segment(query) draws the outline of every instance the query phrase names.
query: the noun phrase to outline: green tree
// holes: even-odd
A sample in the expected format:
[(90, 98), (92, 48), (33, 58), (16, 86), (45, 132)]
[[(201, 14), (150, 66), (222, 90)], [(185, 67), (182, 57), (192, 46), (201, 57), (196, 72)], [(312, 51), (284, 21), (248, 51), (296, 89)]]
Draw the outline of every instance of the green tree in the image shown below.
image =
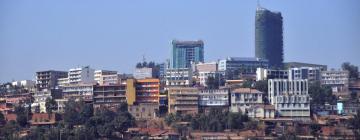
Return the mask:
[(65, 124), (71, 128), (75, 125), (77, 125), (81, 123), (81, 118), (80, 113), (79, 113), (82, 107), (82, 104), (79, 103), (72, 99), (70, 99), (65, 105), (65, 107), (63, 117)]
[(309, 126), (311, 134), (316, 137), (318, 136), (321, 129), (321, 126), (318, 124), (312, 123), (314, 124), (310, 124), (310, 126)]
[(355, 135), (356, 140), (357, 139), (360, 139), (360, 110), (357, 110), (357, 112), (354, 116), (353, 118), (348, 121), (349, 126), (351, 127)]
[(326, 102), (331, 104), (335, 104), (337, 100), (335, 95), (332, 94), (332, 90), (331, 87), (327, 86), (321, 86), (319, 82), (315, 82), (315, 83), (310, 84), (309, 89), (309, 94), (312, 99), (312, 103), (315, 104), (324, 105)]
[(82, 124), (83, 124), (94, 115), (94, 111), (93, 106), (92, 104), (85, 104), (81, 109), (79, 119)]
[(23, 127), (27, 126), (28, 122), (28, 114), (27, 114), (28, 112), (25, 107), (18, 105), (20, 106), (16, 106), (14, 111), (17, 116), (16, 118), (16, 122), (22, 127)]
[(55, 100), (52, 98), (47, 98), (45, 103), (46, 111), (48, 114), (51, 114), (53, 110), (57, 108), (57, 104)]
[(267, 93), (268, 91), (268, 84), (267, 80), (259, 80), (261, 81), (256, 81), (254, 85), (254, 88), (262, 92)]
[(5, 117), (1, 112), (0, 115), (0, 126), (5, 123)]
[(0, 139), (10, 140), (17, 139), (18, 139), (19, 135), (18, 137), (18, 133), (20, 129), (20, 128), (16, 123), (15, 121), (9, 121), (11, 122), (7, 122), (3, 127), (0, 127)]
[(250, 79), (247, 79), (242, 85), (241, 87), (244, 88), (252, 88), (254, 82)]
[(358, 67), (354, 65), (352, 65), (348, 62), (344, 62), (342, 65), (342, 69), (345, 70), (349, 71), (349, 78), (354, 79), (355, 79), (359, 78), (359, 74)]
[(219, 87), (219, 79), (214, 79), (216, 78), (212, 76), (208, 76), (207, 79), (206, 83), (207, 87), (207, 88), (212, 89), (218, 89)]

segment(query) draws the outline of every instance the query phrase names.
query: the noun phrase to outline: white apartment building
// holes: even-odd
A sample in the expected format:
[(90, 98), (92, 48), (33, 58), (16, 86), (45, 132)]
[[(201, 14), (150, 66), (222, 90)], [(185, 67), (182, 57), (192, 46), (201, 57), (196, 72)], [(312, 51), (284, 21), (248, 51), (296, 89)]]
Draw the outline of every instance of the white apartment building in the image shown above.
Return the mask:
[(295, 80), (308, 79), (310, 81), (320, 81), (321, 73), (321, 68), (319, 67), (299, 67), (297, 68), (290, 68), (289, 71), (289, 80)]
[(16, 81), (12, 82), (13, 87), (14, 86), (23, 87), (26, 89), (31, 90), (35, 88), (36, 82), (31, 80), (22, 80), (20, 81)]
[(271, 79), (288, 79), (289, 76), (288, 71), (289, 70), (277, 70), (262, 68), (257, 68), (256, 71), (256, 79), (257, 81)]
[(307, 79), (303, 80), (299, 80), (277, 79), (271, 79), (269, 80), (268, 81), (268, 96), (270, 104), (274, 105), (277, 112), (279, 116), (284, 117), (288, 117), (297, 118), (304, 119), (302, 118), (308, 119), (310, 116), (310, 98), (308, 92), (308, 81)]
[(343, 71), (337, 70), (339, 71), (334, 70), (330, 70), (332, 71), (322, 71), (321, 74), (321, 84), (324, 85), (330, 86), (332, 89), (333, 93), (345, 92), (348, 91), (349, 83), (349, 72), (347, 71)]
[(98, 84), (102, 79), (103, 81), (102, 77), (104, 76), (111, 75), (117, 75), (117, 71), (105, 70), (95, 70), (94, 73), (94, 79)]
[(69, 85), (62, 87), (63, 98), (64, 97), (66, 99), (72, 98), (77, 99), (84, 99), (86, 101), (92, 101), (93, 93), (93, 84), (78, 84), (76, 85)]
[(192, 84), (192, 70), (189, 68), (177, 68), (175, 69), (167, 69), (165, 79), (166, 77), (166, 86), (191, 86)]
[(250, 109), (256, 106), (264, 104), (263, 103), (262, 95), (263, 93), (255, 89), (247, 88), (236, 88), (238, 89), (233, 89), (230, 94), (231, 94), (230, 101), (230, 111), (233, 112), (237, 112), (248, 113)]
[(39, 111), (39, 113), (47, 113), (46, 108), (46, 100), (47, 98), (52, 99), (51, 91), (46, 89), (41, 91), (36, 91), (32, 96), (34, 99), (33, 103), (31, 105), (32, 112), (36, 112)]
[(228, 107), (229, 105), (229, 90), (227, 89), (217, 89), (215, 90), (200, 90), (199, 93), (199, 105), (202, 107)]
[(144, 67), (142, 68), (136, 68), (133, 74), (135, 79), (140, 79), (153, 78), (153, 69), (151, 68)]
[(92, 69), (88, 66), (84, 67), (82, 67), (71, 69), (70, 69), (68, 74), (69, 82), (70, 85), (79, 84), (85, 84), (94, 83), (94, 69)]

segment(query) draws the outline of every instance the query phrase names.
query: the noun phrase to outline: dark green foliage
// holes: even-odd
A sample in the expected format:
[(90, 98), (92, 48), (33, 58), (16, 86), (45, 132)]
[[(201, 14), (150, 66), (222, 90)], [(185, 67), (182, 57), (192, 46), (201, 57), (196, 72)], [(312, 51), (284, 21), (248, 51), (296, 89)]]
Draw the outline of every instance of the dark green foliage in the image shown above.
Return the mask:
[(268, 81), (266, 80), (262, 80), (260, 81), (256, 81), (254, 87), (256, 89), (262, 92), (267, 93), (268, 91)]
[(20, 129), (20, 128), (16, 123), (15, 121), (9, 121), (11, 122), (7, 122), (3, 127), (0, 127), (0, 139), (11, 140), (16, 139), (18, 138), (18, 134), (17, 133)]
[(169, 125), (173, 124), (172, 125), (177, 127), (181, 127), (175, 124), (175, 122), (179, 122), (183, 121), (190, 122), (191, 129), (198, 130), (216, 132), (220, 132), (226, 129), (240, 129), (244, 128), (244, 122), (250, 121), (249, 120), (247, 116), (248, 115), (244, 115), (241, 113), (233, 113), (226, 111), (225, 111), (218, 109), (211, 109), (209, 113), (200, 113), (194, 116), (188, 115), (183, 115), (169, 114), (169, 115), (165, 117), (165, 122)]
[(77, 125), (81, 124), (81, 120), (80, 111), (83, 106), (83, 104), (78, 102), (73, 101), (75, 100), (70, 99), (65, 105), (65, 111), (63, 115), (64, 122), (71, 128), (75, 125)]
[(359, 78), (359, 74), (358, 67), (354, 65), (352, 65), (348, 62), (346, 62), (342, 64), (342, 69), (345, 70), (349, 71), (349, 78), (354, 79), (355, 79)]
[(16, 122), (22, 127), (23, 127), (27, 126), (28, 122), (28, 113), (29, 113), (27, 109), (26, 111), (26, 108), (22, 106), (16, 106), (15, 109), (15, 111), (14, 111), (17, 116), (16, 118)]
[(315, 83), (310, 84), (309, 89), (309, 94), (312, 99), (311, 103), (314, 104), (324, 105), (326, 103), (335, 104), (337, 100), (336, 96), (332, 94), (332, 89), (330, 87), (326, 86), (321, 86), (319, 82), (315, 82)]
[(314, 124), (310, 124), (309, 129), (310, 127), (311, 134), (314, 136), (318, 136), (319, 134), (320, 129), (321, 131), (321, 126), (318, 124), (312, 123)]
[(220, 87), (218, 86), (223, 86), (225, 84), (225, 80), (223, 79), (221, 75), (217, 74), (215, 77), (209, 76), (208, 77), (206, 82), (207, 88), (212, 89), (217, 89)]
[(45, 105), (46, 107), (46, 112), (50, 114), (51, 114), (53, 110), (54, 110), (58, 107), (56, 106), (57, 104), (54, 99), (50, 98), (47, 98), (46, 101)]
[(0, 127), (4, 122), (5, 124), (5, 117), (1, 112), (0, 114)]
[(357, 110), (357, 114), (353, 116), (355, 117), (353, 118), (348, 121), (348, 125), (350, 126), (353, 131), (355, 135), (356, 139), (360, 139), (360, 110)]
[(241, 87), (244, 88), (252, 88), (252, 87), (254, 83), (255, 82), (250, 79), (247, 79), (242, 85)]

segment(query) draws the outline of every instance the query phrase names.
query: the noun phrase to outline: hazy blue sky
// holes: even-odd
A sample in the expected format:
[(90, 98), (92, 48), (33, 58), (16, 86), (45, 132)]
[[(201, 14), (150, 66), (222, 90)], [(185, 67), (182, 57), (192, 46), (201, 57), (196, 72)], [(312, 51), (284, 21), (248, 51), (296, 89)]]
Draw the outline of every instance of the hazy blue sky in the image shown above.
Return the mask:
[[(230, 56), (249, 57), (254, 56), (254, 20), (257, 0), (176, 0), (104, 0), (85, 1), (77, 0), (63, 0), (57, 1), (41, 0), (1, 0), (0, 8), (0, 82), (25, 79), (33, 79), (36, 71), (49, 69), (64, 70), (81, 65), (89, 65), (94, 68), (116, 70), (120, 72), (132, 72), (136, 63), (141, 60), (144, 53), (147, 60), (153, 60), (157, 62), (165, 61), (170, 55), (171, 39), (188, 40), (201, 39), (205, 41), (205, 61), (211, 61)], [(360, 66), (360, 0), (261, 0), (261, 5), (267, 9), (282, 12), (284, 20), (284, 45), (285, 61), (296, 61), (325, 64), (332, 68), (339, 68), (342, 62), (347, 61)]]

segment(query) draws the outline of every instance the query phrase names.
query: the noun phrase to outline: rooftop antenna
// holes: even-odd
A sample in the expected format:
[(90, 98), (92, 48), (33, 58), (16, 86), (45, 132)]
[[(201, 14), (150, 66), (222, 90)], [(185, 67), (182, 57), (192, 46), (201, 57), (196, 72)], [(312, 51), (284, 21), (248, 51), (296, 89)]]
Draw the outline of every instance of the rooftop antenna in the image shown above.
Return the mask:
[(260, 8), (261, 7), (260, 2), (260, 0), (257, 0), (257, 7)]
[(145, 54), (143, 54), (143, 60), (142, 58), (143, 62), (146, 62)]

